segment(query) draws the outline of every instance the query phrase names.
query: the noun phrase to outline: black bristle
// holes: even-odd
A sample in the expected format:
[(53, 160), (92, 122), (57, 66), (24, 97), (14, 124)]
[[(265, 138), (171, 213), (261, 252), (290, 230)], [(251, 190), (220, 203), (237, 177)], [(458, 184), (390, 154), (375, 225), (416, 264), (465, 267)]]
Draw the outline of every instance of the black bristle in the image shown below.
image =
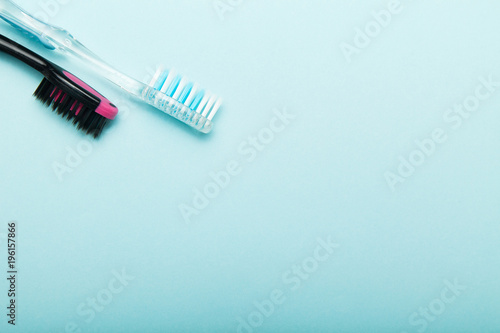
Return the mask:
[(35, 98), (69, 121), (70, 121), (80, 130), (96, 138), (101, 134), (108, 121), (108, 119), (96, 113), (95, 111), (98, 105), (88, 105), (71, 96), (71, 92), (65, 91), (44, 78), (34, 93)]

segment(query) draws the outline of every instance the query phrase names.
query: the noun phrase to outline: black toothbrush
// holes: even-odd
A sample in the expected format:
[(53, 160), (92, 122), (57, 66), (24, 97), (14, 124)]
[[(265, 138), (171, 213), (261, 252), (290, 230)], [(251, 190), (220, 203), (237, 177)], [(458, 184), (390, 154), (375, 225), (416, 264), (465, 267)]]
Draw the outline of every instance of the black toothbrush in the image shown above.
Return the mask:
[(53, 63), (21, 45), (0, 34), (0, 51), (8, 54), (20, 60), (41, 73), (44, 77), (42, 81), (34, 93), (35, 97), (48, 107), (50, 107), (64, 118), (72, 122), (79, 129), (97, 138), (102, 132), (106, 124), (116, 116), (118, 111), (116, 106), (80, 79)]

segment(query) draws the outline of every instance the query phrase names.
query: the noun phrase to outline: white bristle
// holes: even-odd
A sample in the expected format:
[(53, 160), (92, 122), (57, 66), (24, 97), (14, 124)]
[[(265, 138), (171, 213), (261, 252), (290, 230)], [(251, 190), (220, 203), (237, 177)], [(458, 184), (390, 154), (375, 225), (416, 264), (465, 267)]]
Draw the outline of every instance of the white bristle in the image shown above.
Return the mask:
[[(219, 110), (222, 104), (222, 100), (210, 92), (205, 92), (198, 106), (194, 111), (211, 121)], [(176, 71), (172, 69), (168, 73), (166, 78), (159, 90), (163, 93), (167, 92), (174, 81), (178, 76)], [(183, 104), (189, 107), (201, 90), (198, 84), (194, 83), (184, 103)], [(178, 100), (186, 87), (189, 83), (188, 79), (182, 77), (172, 97), (173, 99)], [(156, 71), (149, 85), (149, 86), (154, 87), (162, 77), (164, 77), (166, 71), (163, 66), (159, 66)]]
[(198, 85), (196, 84), (194, 84), (189, 95), (184, 103), (185, 105), (189, 106), (191, 104), (195, 97), (198, 91)]
[(202, 114), (202, 116), (206, 117), (214, 104), (217, 98), (215, 95), (212, 95), (212, 96), (209, 100)]
[(196, 110), (196, 112), (201, 114), (207, 103), (209, 99), (209, 93), (205, 93), (205, 94), (198, 107)]
[(208, 120), (212, 120), (215, 115), (220, 108), (222, 104), (222, 100), (220, 97), (216, 102), (207, 118)]
[(186, 78), (183, 77), (179, 83), (177, 89), (172, 97), (174, 98), (172, 99), (178, 100), (178, 99), (184, 88), (188, 82)]
[(154, 87), (154, 86), (156, 82), (159, 78), (162, 73), (163, 73), (164, 69), (162, 66), (159, 66), (156, 71), (149, 85), (149, 86)]
[(165, 81), (160, 91), (163, 93), (165, 93), (168, 89), (170, 85), (176, 76), (176, 74), (174, 70), (172, 68), (169, 73), (166, 80)]

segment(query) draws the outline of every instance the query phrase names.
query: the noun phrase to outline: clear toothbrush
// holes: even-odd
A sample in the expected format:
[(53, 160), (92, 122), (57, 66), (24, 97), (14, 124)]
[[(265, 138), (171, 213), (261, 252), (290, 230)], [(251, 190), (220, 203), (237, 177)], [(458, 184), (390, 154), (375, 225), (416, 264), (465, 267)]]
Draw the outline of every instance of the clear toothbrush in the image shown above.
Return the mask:
[(91, 67), (100, 74), (132, 95), (203, 133), (209, 133), (213, 126), (212, 120), (221, 106), (222, 100), (210, 92), (206, 92), (173, 71), (158, 69), (151, 82), (146, 84), (127, 76), (106, 63), (88, 49), (67, 31), (61, 28), (50, 25), (39, 20), (9, 0), (0, 0), (0, 18), (22, 31), (29, 36), (37, 40), (48, 49), (55, 50), (75, 56)]

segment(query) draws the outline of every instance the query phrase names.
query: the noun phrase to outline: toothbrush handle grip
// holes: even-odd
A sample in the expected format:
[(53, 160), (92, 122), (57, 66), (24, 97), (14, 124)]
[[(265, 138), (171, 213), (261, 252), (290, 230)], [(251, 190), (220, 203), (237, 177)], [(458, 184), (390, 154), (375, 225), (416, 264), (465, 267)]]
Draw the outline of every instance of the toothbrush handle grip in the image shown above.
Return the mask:
[(50, 63), (44, 58), (30, 50), (6, 37), (0, 34), (0, 51), (10, 55), (22, 61), (33, 68), (42, 73), (50, 66)]

